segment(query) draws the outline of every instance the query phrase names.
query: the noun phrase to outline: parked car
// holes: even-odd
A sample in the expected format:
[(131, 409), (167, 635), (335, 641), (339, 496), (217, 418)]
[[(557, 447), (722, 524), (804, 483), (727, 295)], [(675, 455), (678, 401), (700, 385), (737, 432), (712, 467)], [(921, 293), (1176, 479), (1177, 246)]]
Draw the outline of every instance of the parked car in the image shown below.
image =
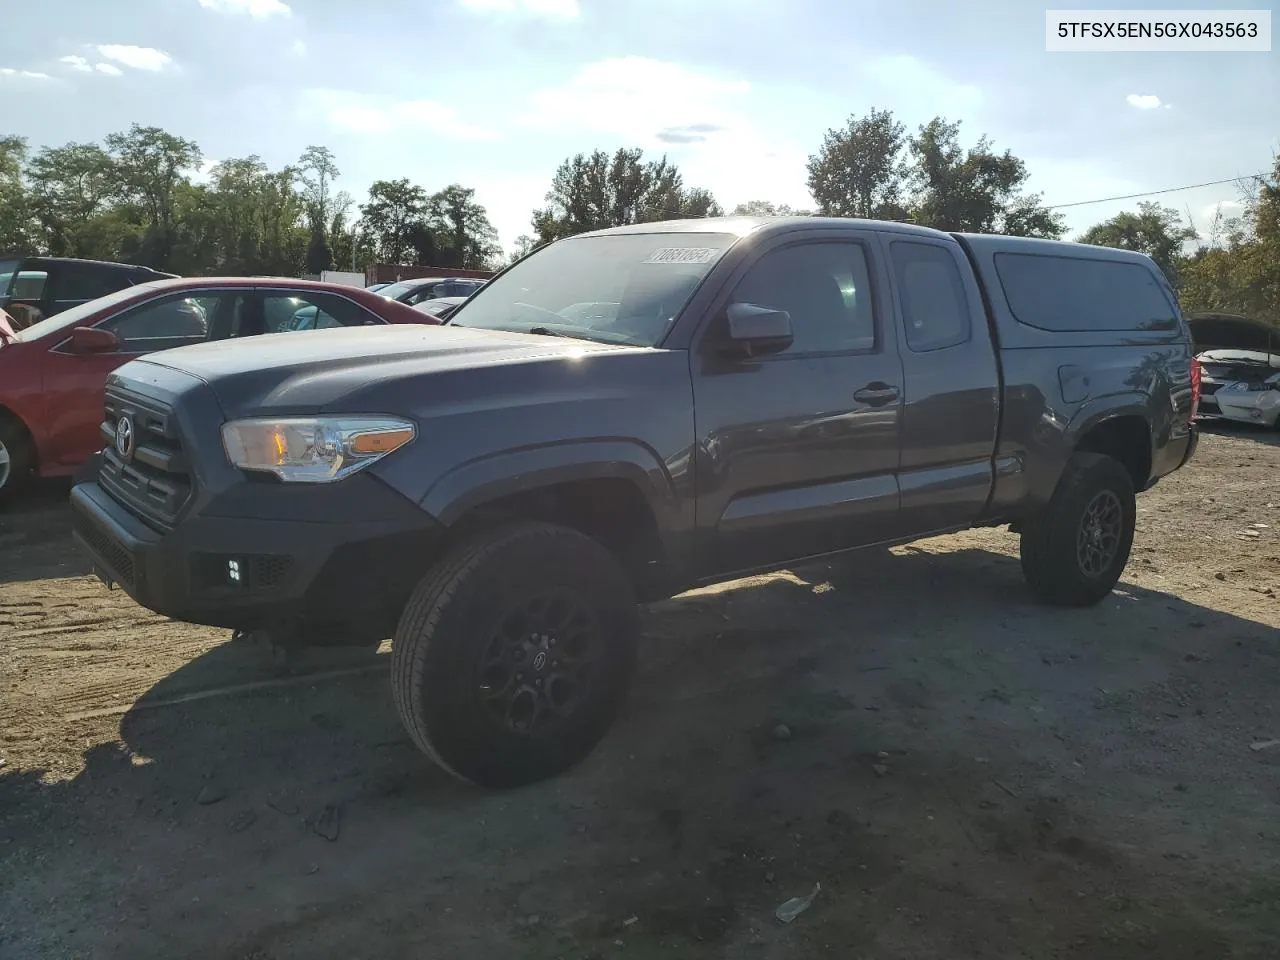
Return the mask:
[(110, 371), (136, 357), (175, 346), (275, 332), (342, 326), (439, 323), (436, 319), (358, 288), (288, 279), (218, 277), (157, 280), (140, 284), (71, 308), (24, 329), (14, 330), (0, 319), (0, 498), (14, 493), (29, 477), (70, 475), (104, 444), (100, 432), (104, 383)]
[(401, 281), (387, 285), (378, 291), (379, 295), (409, 305), (414, 305), (425, 300), (460, 296), (467, 297), (482, 287), (486, 281), (478, 279), (450, 277), (446, 278), (420, 278)]
[(384, 282), (368, 285), (365, 289), (371, 292), (375, 292), (388, 286), (391, 284)]
[(1202, 397), (1199, 410), (1200, 417), (1258, 424), (1275, 429), (1280, 427), (1280, 329), (1264, 322), (1226, 314), (1198, 314), (1188, 319), (1202, 372)]
[(442, 321), (447, 319), (450, 314), (468, 298), (464, 296), (455, 296), (420, 301), (412, 308)]
[(31, 256), (0, 256), (0, 309), (7, 311), (13, 326), (22, 328), (104, 295), (141, 283), (176, 276), (143, 266), (72, 258)]
[(342, 642), (370, 647), (394, 633), (391, 677), (396, 708), (417, 746), (453, 774), (488, 787), (510, 786), (557, 774), (584, 758), (605, 734), (628, 687), (636, 655), (635, 603), (833, 553), (1008, 523), (1021, 537), (1022, 568), (1033, 593), (1053, 605), (1089, 606), (1108, 596), (1127, 563), (1135, 528), (1136, 496), (1188, 461), (1196, 446), (1196, 382), (1188, 329), (1159, 267), (1140, 253), (1008, 236), (953, 235), (904, 224), (819, 218), (659, 222), (580, 235), (542, 247), (497, 276), (428, 336), (401, 329), (327, 331), (310, 336), (303, 351), (284, 341), (181, 348), (126, 364), (108, 381), (101, 469), (71, 490), (75, 536), (101, 578), (162, 615), (293, 644)]

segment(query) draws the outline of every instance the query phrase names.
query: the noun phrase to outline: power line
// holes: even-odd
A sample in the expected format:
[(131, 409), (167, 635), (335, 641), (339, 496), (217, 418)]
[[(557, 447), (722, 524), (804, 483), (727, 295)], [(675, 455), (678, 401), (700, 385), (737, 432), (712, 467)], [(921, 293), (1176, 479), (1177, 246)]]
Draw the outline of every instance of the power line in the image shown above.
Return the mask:
[(1080, 201), (1050, 206), (1046, 209), (1053, 210), (1123, 200), (1142, 198), (1210, 186), (1219, 185), (1253, 179), (1260, 179), (1269, 175), (1265, 172), (1253, 175), (1239, 176), (1213, 181), (1127, 195), (1102, 198), (1094, 200)]

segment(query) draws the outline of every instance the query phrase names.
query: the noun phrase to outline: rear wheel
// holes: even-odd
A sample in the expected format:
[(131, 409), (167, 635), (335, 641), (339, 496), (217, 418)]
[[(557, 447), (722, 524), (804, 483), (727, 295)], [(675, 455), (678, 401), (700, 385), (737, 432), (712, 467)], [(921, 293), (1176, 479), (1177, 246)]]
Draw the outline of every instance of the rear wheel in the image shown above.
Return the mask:
[(635, 661), (637, 615), (631, 584), (614, 557), (599, 543), (576, 531), (548, 524), (528, 523), (486, 532), (458, 546), (423, 579), (405, 609), (392, 644), (392, 685), (398, 713), (419, 748), (453, 775), (489, 788), (513, 787), (558, 775), (584, 759), (608, 731), (627, 692)]
[(1024, 575), (1033, 592), (1043, 601), (1064, 606), (1092, 606), (1110, 593), (1124, 570), (1132, 546), (1136, 517), (1136, 500), (1132, 478), (1126, 468), (1115, 459), (1096, 453), (1074, 453), (1054, 494), (1043, 513), (1023, 524), (1021, 535), (1021, 559)]
[(16, 495), (30, 480), (34, 466), (34, 459), (30, 438), (23, 426), (12, 418), (0, 413), (0, 504)]

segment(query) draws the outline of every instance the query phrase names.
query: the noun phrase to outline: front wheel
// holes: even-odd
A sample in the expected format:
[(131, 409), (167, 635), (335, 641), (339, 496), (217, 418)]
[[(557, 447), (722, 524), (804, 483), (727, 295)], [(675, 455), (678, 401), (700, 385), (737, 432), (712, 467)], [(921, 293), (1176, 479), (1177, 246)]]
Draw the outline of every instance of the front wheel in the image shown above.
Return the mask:
[(1021, 534), (1021, 562), (1024, 575), (1033, 592), (1043, 601), (1057, 605), (1083, 607), (1097, 604), (1112, 591), (1127, 563), (1132, 544), (1136, 520), (1136, 498), (1132, 479), (1126, 468), (1116, 460), (1101, 454), (1080, 452), (1072, 456), (1055, 493), (1041, 514), (1024, 523)]
[(420, 749), (452, 775), (488, 788), (515, 787), (554, 776), (584, 760), (608, 731), (628, 689), (635, 662), (637, 617), (632, 585), (614, 557), (598, 542), (573, 530), (543, 523), (528, 523), (489, 531), (459, 545), (425, 576), (407, 605), (392, 641), (392, 687), (399, 716)]
[(0, 503), (15, 496), (31, 479), (34, 463), (30, 439), (21, 424), (0, 412)]

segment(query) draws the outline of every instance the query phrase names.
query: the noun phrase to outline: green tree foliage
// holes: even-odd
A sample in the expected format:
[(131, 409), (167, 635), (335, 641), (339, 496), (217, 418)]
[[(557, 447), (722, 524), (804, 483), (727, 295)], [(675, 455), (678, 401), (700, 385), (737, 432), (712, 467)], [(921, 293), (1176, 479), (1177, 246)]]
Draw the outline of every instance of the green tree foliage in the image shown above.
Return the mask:
[(785, 204), (775, 204), (769, 201), (754, 200), (739, 204), (729, 214), (736, 217), (774, 217), (813, 216), (812, 212), (808, 210), (795, 209)]
[(1210, 244), (1178, 264), (1182, 282), (1179, 295), (1183, 309), (1188, 312), (1211, 311), (1244, 315), (1280, 326), (1280, 159), (1278, 155), (1270, 176), (1255, 178), (1245, 184), (1245, 213), (1235, 221), (1217, 222), (1210, 235)]
[(1150, 256), (1161, 268), (1175, 287), (1179, 285), (1179, 267), (1185, 242), (1197, 239), (1197, 233), (1193, 226), (1184, 223), (1182, 216), (1176, 209), (1153, 202), (1141, 202), (1137, 213), (1125, 211), (1088, 229), (1079, 238), (1080, 242), (1134, 251)]
[(428, 196), (424, 189), (413, 184), (406, 178), (393, 181), (380, 180), (374, 182), (369, 189), (369, 199), (361, 208), (361, 230), (383, 262), (401, 264), (410, 262), (414, 254), (422, 252)]
[(102, 144), (76, 143), (45, 147), (31, 154), (23, 137), (0, 137), (0, 252), (42, 253), (139, 263), (182, 274), (300, 275), (334, 268), (357, 269), (379, 258), (460, 267), (480, 267), (501, 257), (495, 232), (473, 190), (454, 183), (432, 195), (405, 180), (375, 183), (359, 223), (353, 222), (351, 196), (335, 188), (340, 171), (332, 151), (321, 145), (309, 145), (295, 165), (273, 170), (258, 156), (225, 159), (210, 169), (201, 183), (194, 178), (203, 156), (197, 144), (158, 128), (138, 125), (107, 137)]
[(964, 149), (959, 140), (960, 123), (951, 123), (939, 117), (922, 126), (917, 135), (908, 140), (908, 149), (913, 162), (910, 177), (913, 192), (910, 207), (914, 222), (946, 231), (997, 233), (1059, 239), (1065, 231), (1065, 219), (1042, 205), (1040, 195), (1022, 192), (1029, 173), (1024, 162), (1007, 150), (1000, 154), (993, 153), (990, 140), (983, 135), (973, 148)]
[(15, 136), (2, 136), (0, 140), (0, 252), (14, 252), (29, 248), (33, 241), (34, 226), (32, 222), (31, 199), (23, 174), (28, 151), (26, 139)]
[(1042, 206), (1040, 195), (1023, 192), (1029, 174), (1024, 162), (1007, 150), (998, 155), (985, 135), (967, 150), (960, 142), (960, 125), (939, 117), (920, 127), (917, 135), (909, 136), (888, 110), (872, 110), (866, 117), (851, 116), (845, 127), (829, 130), (819, 151), (808, 160), (809, 186), (821, 213), (828, 215), (905, 220), (947, 231), (967, 231), (1058, 238), (1065, 232), (1064, 218)]
[(456, 184), (451, 184), (429, 198), (426, 204), (426, 225), (435, 243), (437, 254), (435, 265), (471, 269), (481, 269), (502, 256), (496, 231), (489, 220), (485, 208), (475, 201), (475, 190)]
[(721, 216), (723, 212), (710, 193), (702, 189), (685, 187), (677, 167), (664, 157), (645, 162), (642, 150), (621, 148), (612, 155), (600, 150), (567, 158), (557, 169), (545, 199), (546, 206), (534, 212), (532, 225), (539, 242), (547, 242), (587, 231), (630, 224), (695, 217)]
[(809, 189), (822, 214), (832, 216), (884, 219), (903, 219), (906, 213), (902, 198), (911, 172), (903, 161), (906, 144), (905, 127), (887, 110), (873, 110), (865, 117), (850, 116), (844, 128), (828, 130), (818, 153), (810, 157), (807, 165)]

